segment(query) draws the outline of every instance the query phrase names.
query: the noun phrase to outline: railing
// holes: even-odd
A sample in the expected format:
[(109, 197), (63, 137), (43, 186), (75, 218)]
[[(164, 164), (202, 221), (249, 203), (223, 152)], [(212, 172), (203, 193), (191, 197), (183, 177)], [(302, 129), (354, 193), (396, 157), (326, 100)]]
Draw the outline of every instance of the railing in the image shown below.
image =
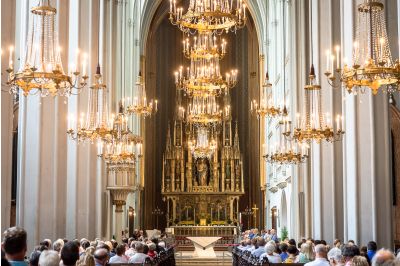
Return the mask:
[(232, 265), (235, 266), (250, 266), (254, 265), (261, 266), (304, 266), (304, 264), (302, 263), (269, 263), (267, 258), (264, 258), (264, 259), (260, 261), (258, 257), (251, 255), (250, 251), (245, 251), (239, 250), (236, 246), (232, 251)]
[(172, 247), (165, 251), (162, 251), (152, 260), (148, 258), (144, 263), (124, 263), (108, 264), (108, 266), (174, 266), (176, 265), (175, 258), (175, 252), (174, 247)]

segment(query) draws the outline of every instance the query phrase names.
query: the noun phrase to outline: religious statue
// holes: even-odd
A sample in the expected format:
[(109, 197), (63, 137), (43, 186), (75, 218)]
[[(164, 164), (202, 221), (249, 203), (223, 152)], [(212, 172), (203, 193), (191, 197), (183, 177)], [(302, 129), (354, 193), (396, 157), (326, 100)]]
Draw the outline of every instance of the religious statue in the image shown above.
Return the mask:
[(198, 180), (198, 184), (201, 186), (208, 186), (208, 166), (206, 160), (207, 159), (201, 158), (197, 160), (196, 164), (198, 176), (197, 175)]
[(228, 161), (226, 164), (225, 171), (226, 175), (226, 179), (230, 179), (231, 175), (230, 169), (231, 171), (230, 167), (230, 163)]
[(239, 179), (241, 176), (241, 170), (240, 165), (238, 162), (235, 167), (235, 173), (236, 179)]

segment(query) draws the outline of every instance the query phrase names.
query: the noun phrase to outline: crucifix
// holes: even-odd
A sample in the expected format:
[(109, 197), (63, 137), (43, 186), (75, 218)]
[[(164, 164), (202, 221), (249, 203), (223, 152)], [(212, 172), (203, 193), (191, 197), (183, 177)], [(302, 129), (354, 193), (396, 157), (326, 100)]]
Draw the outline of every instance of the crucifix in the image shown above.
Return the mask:
[(258, 212), (259, 208), (258, 209), (255, 203), (253, 209), (252, 207), (253, 212), (254, 224), (254, 228), (257, 228), (257, 210)]

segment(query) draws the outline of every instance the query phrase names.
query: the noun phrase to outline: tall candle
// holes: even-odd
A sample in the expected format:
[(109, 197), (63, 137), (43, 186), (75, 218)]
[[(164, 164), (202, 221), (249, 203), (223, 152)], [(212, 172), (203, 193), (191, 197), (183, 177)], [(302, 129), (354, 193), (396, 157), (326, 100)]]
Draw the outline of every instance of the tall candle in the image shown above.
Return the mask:
[(340, 64), (339, 66), (340, 63), (340, 59), (339, 61), (340, 56), (339, 55), (340, 51), (340, 47), (338, 46), (335, 47), (336, 53), (337, 67), (338, 70), (340, 68)]
[(12, 69), (13, 67), (13, 48), (14, 50), (13, 46), (10, 46), (9, 49), (9, 68)]

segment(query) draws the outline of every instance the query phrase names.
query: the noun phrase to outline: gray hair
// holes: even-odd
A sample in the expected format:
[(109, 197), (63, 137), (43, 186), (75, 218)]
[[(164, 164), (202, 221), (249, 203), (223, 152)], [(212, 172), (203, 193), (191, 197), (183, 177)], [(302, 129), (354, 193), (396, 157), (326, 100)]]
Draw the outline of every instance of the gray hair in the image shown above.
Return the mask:
[(64, 241), (61, 239), (57, 239), (53, 244), (53, 250), (56, 250), (54, 251), (60, 252), (64, 245)]
[(319, 244), (315, 246), (315, 253), (321, 254), (319, 253), (321, 253), (325, 254), (327, 251), (326, 246), (322, 244)]
[(135, 245), (135, 250), (139, 253), (143, 253), (144, 249), (144, 244), (140, 242), (136, 242)]
[(269, 255), (273, 254), (273, 253), (275, 250), (275, 244), (270, 242), (269, 242), (265, 245), (265, 249), (264, 247), (266, 253)]
[(148, 246), (149, 250), (153, 251), (156, 250), (156, 244), (154, 243), (149, 243)]
[(45, 250), (40, 254), (38, 265), (43, 266), (58, 266), (60, 262), (60, 258), (58, 252), (51, 250)]

